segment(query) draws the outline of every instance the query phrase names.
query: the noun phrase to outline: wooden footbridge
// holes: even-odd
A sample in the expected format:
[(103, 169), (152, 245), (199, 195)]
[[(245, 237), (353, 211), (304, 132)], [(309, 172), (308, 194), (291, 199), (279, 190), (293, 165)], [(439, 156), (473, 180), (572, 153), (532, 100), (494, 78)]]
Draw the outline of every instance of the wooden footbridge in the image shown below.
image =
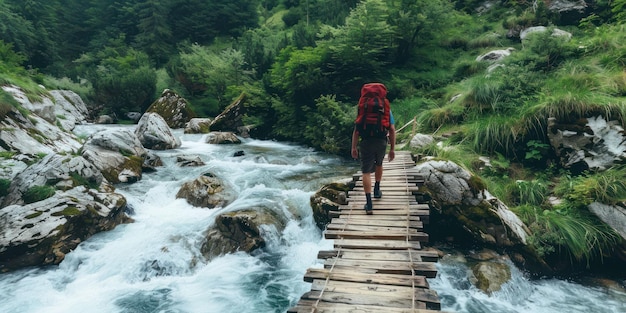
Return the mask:
[(333, 218), (325, 232), (325, 238), (334, 240), (334, 250), (319, 252), (318, 258), (324, 260), (324, 268), (309, 268), (303, 280), (312, 283), (310, 292), (304, 294), (295, 307), (289, 309), (287, 313), (344, 313), (353, 312), (372, 313), (376, 312), (395, 313), (425, 313), (438, 312), (440, 308), (440, 301), (435, 291), (429, 289), (427, 278), (435, 278), (437, 271), (435, 265), (438, 259), (438, 253), (422, 250), (422, 243), (428, 241), (428, 234), (423, 232), (423, 224), (428, 222), (429, 205), (417, 203), (416, 194), (424, 179), (415, 173), (415, 163), (409, 152), (398, 151), (393, 162), (383, 162), (384, 172), (381, 188), (383, 195), (382, 199), (373, 199), (373, 215), (366, 215), (364, 210), (365, 196), (360, 172), (355, 175), (356, 186), (348, 195), (348, 204), (339, 207), (339, 211), (333, 212)]

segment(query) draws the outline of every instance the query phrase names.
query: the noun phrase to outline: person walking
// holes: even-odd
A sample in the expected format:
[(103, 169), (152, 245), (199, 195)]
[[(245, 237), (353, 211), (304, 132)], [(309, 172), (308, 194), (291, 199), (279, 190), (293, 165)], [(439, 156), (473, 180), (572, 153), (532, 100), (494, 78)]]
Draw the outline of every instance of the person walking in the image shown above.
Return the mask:
[(359, 101), (359, 107), (352, 136), (351, 154), (354, 159), (360, 158), (363, 184), (366, 200), (364, 208), (367, 214), (372, 214), (373, 207), (372, 198), (372, 180), (371, 175), (373, 172), (375, 180), (373, 194), (374, 198), (382, 198), (382, 193), (380, 186), (383, 175), (383, 168), (382, 164), (388, 143), (390, 145), (390, 149), (388, 153), (388, 158), (391, 163), (395, 157), (395, 145), (396, 137), (393, 114), (390, 109), (389, 102), (386, 98), (387, 91), (385, 85), (378, 83), (372, 83), (364, 85), (361, 91), (361, 97)]

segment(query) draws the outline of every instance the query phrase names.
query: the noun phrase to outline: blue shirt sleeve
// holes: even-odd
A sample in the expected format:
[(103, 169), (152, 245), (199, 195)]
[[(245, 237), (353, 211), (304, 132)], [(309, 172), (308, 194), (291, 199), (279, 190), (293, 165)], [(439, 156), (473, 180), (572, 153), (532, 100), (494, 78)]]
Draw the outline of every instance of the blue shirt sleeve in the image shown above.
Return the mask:
[(392, 112), (390, 109), (390, 125), (394, 125), (395, 123), (394, 117)]

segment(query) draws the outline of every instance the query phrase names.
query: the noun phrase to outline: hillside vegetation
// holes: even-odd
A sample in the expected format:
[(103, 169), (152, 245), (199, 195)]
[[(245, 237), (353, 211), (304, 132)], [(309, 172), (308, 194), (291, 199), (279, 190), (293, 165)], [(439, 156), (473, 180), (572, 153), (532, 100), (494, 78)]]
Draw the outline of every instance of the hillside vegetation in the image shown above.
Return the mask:
[[(387, 84), (397, 127), (414, 122), (399, 134), (399, 140), (408, 140), (416, 132), (445, 136), (443, 143), (413, 151), (458, 162), (483, 180), (489, 190), (513, 208), (533, 230), (533, 244), (548, 257), (569, 259), (582, 264), (596, 261), (622, 243), (620, 237), (586, 210), (587, 204), (599, 199), (611, 205), (626, 200), (626, 184), (622, 182), (626, 169), (617, 166), (601, 173), (571, 172), (558, 166), (546, 135), (548, 116), (567, 121), (598, 115), (626, 126), (626, 0), (587, 1), (584, 10), (560, 12), (548, 9), (551, 1), (341, 0), (191, 0), (0, 0), (0, 82), (20, 86), (36, 99), (46, 92), (37, 86), (76, 90), (96, 114), (112, 114), (123, 120), (127, 112), (143, 112), (166, 87), (186, 97), (198, 115), (213, 117), (243, 92), (248, 95), (246, 123), (256, 125), (253, 136), (295, 142), (347, 156), (359, 87), (365, 82), (378, 81)], [(495, 69), (487, 69), (492, 63), (475, 60), (487, 51), (509, 49), (511, 55), (503, 59)], [(18, 104), (0, 90), (0, 118)], [(533, 33), (521, 41), (519, 31), (532, 26), (547, 26), (549, 31)], [(492, 167), (481, 166), (480, 156), (490, 156)], [(571, 33), (571, 37), (551, 35), (555, 28)], [(556, 204), (549, 201), (551, 196), (564, 200)]]

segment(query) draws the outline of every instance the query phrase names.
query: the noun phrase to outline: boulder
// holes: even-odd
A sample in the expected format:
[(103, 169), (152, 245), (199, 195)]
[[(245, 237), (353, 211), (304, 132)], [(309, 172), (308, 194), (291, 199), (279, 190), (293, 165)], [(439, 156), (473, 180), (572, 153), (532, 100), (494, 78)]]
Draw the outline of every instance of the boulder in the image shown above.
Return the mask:
[(200, 157), (201, 156), (195, 155), (183, 155), (177, 157), (177, 164), (182, 167), (193, 167), (205, 165), (205, 164)]
[(211, 122), (210, 131), (235, 132), (239, 131), (240, 127), (244, 126), (243, 121), (243, 117), (246, 111), (244, 105), (246, 98), (245, 94), (243, 93)]
[(480, 61), (491, 62), (497, 62), (502, 60), (511, 54), (511, 52), (515, 50), (515, 48), (510, 47), (506, 49), (493, 50), (481, 55), (476, 58), (476, 61), (482, 62)]
[(586, 1), (582, 0), (577, 0), (573, 1), (567, 0), (553, 0), (549, 1), (548, 10), (561, 13), (568, 12), (576, 12), (583, 13), (587, 9), (587, 5)]
[(234, 201), (236, 195), (233, 189), (222, 181), (222, 180), (210, 173), (207, 173), (192, 181), (185, 182), (178, 191), (176, 198), (185, 198), (189, 204), (198, 207), (212, 208), (219, 207), (223, 207)]
[(212, 120), (213, 119), (207, 118), (192, 118), (185, 126), (184, 133), (187, 134), (202, 134), (209, 133), (210, 131), (210, 127)]
[(424, 185), (420, 188), (430, 200), (431, 214), (429, 229), (429, 235), (434, 239), (440, 238), (453, 241), (466, 246), (473, 246), (477, 245), (503, 251), (515, 256), (516, 263), (538, 273), (552, 273), (551, 268), (541, 259), (528, 242), (529, 229), (504, 203), (490, 194), (485, 188), (485, 184), (477, 177), (453, 162), (449, 161), (426, 160), (416, 166), (416, 172), (424, 177)]
[[(31, 101), (24, 91), (20, 88), (11, 84), (6, 86), (2, 86), (2, 88), (5, 92), (9, 94), (24, 108), (42, 118), (48, 122), (54, 124), (57, 119), (54, 110), (55, 105), (53, 101), (50, 97), (45, 96), (45, 95), (41, 97), (41, 101)], [(41, 92), (44, 93), (45, 89), (41, 87)]]
[(173, 149), (177, 148), (181, 146), (181, 140), (173, 134), (170, 128), (164, 119), (158, 113), (145, 113), (141, 118), (135, 131), (135, 134), (143, 146), (148, 149), (162, 150)]
[(182, 128), (196, 115), (189, 106), (186, 100), (171, 89), (165, 89), (157, 100), (151, 104), (151, 105), (146, 111), (146, 113), (156, 113), (162, 117), (170, 128)]
[(157, 155), (151, 151), (148, 151), (146, 157), (142, 166), (142, 171), (145, 172), (152, 172), (156, 171), (156, 168), (164, 165), (162, 159)]
[(122, 223), (132, 221), (124, 212), (126, 205), (126, 200), (122, 195), (115, 193), (102, 193), (94, 189), (89, 189), (84, 186), (79, 186), (65, 191), (58, 191), (52, 197), (36, 202), (24, 205), (11, 205), (0, 209), (0, 268), (0, 272), (5, 272), (31, 266), (38, 266), (58, 264), (64, 259), (65, 255), (76, 248), (78, 244), (95, 234), (102, 231), (109, 230)]
[(598, 202), (592, 202), (588, 207), (590, 212), (594, 214), (601, 220), (608, 225), (618, 234), (626, 241), (626, 210), (623, 206), (602, 204)]
[(99, 115), (95, 122), (97, 124), (113, 124), (116, 122), (114, 118), (112, 116), (108, 115)]
[(142, 170), (142, 166), (147, 155), (146, 151), (137, 137), (130, 129), (106, 129), (93, 134), (87, 139), (83, 147), (82, 156), (94, 164), (102, 173), (105, 178), (111, 183), (131, 182), (141, 179)]
[(511, 278), (511, 272), (510, 267), (508, 264), (501, 262), (494, 262), (490, 261), (486, 262), (482, 261), (475, 264), (471, 267), (472, 272), (472, 276), (470, 279), (477, 288), (490, 295), (494, 292), (501, 290), (503, 284), (507, 283)]
[(323, 186), (310, 197), (310, 202), (313, 213), (313, 217), (319, 229), (324, 230), (332, 218), (330, 212), (339, 210), (339, 206), (347, 204), (348, 191), (354, 188), (354, 180), (347, 180), (331, 183)]
[(8, 190), (8, 194), (2, 202), (2, 207), (10, 205), (23, 205), (24, 201), (23, 197), (31, 188), (39, 186), (50, 186), (58, 190), (66, 190), (83, 185), (87, 187), (98, 189), (105, 180), (99, 170), (90, 162), (80, 156), (51, 154), (46, 156), (38, 162), (33, 164), (14, 177)]
[(35, 114), (31, 114), (26, 117), (16, 109), (11, 109), (0, 122), (0, 151), (14, 151), (21, 154), (32, 156), (64, 152), (69, 153), (75, 153), (83, 146), (75, 135), (62, 130), (53, 124)]
[(251, 252), (257, 249), (262, 248), (266, 245), (265, 239), (263, 237), (263, 225), (274, 227), (279, 231), (283, 231), (286, 221), (268, 208), (262, 207), (254, 207), (245, 210), (223, 213), (217, 216), (214, 227), (207, 231), (206, 235), (206, 239), (201, 248), (202, 254), (209, 259), (211, 259), (217, 256), (238, 251)]
[(618, 121), (606, 121), (603, 117), (599, 116), (579, 120), (575, 123), (567, 123), (561, 124), (554, 118), (548, 118), (548, 137), (551, 145), (558, 157), (562, 167), (579, 172), (589, 169), (596, 170), (603, 170), (617, 164), (623, 164), (626, 160), (626, 138), (624, 135), (624, 130)]
[(206, 143), (213, 144), (237, 144), (241, 143), (241, 140), (232, 132), (212, 132), (207, 135), (206, 139)]
[(89, 112), (85, 104), (78, 94), (69, 90), (52, 90), (50, 93), (55, 101), (54, 114), (56, 115), (59, 126), (66, 131), (72, 131), (77, 124), (85, 124), (90, 113)]
[[(520, 33), (520, 39), (523, 40), (530, 34), (538, 32), (544, 32), (549, 30), (547, 27), (543, 26), (535, 26), (524, 29)], [(572, 34), (566, 31), (556, 28), (552, 28), (552, 33), (551, 35), (555, 37), (564, 37), (568, 40), (572, 39)]]
[(430, 145), (435, 141), (434, 137), (430, 135), (420, 134), (419, 133), (412, 137), (409, 144), (410, 148), (422, 148), (426, 147)]
[(143, 115), (139, 112), (127, 112), (126, 115), (127, 118), (135, 122), (136, 124), (139, 121), (142, 116)]

